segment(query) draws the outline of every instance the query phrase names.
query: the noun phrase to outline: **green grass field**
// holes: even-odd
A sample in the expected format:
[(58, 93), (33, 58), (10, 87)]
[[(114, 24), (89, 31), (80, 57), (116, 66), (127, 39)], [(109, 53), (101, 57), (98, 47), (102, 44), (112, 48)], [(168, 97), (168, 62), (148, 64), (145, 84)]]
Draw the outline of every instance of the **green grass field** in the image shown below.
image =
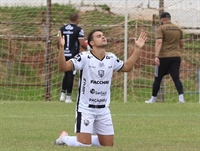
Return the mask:
[(184, 103), (186, 104), (170, 103), (165, 102), (163, 103), (148, 104), (136, 102), (137, 103), (122, 103), (124, 102), (111, 103), (111, 108), (115, 130), (115, 147), (94, 147), (86, 148), (62, 146), (55, 146), (52, 144), (62, 130), (67, 130), (70, 135), (74, 135), (74, 115), (75, 103), (69, 104), (62, 103), (58, 101), (46, 102), (40, 102), (32, 101), (34, 102), (16, 101), (0, 101), (0, 126), (1, 124), (0, 133), (0, 151), (64, 151), (68, 150), (73, 151), (126, 151), (200, 151), (200, 103)]

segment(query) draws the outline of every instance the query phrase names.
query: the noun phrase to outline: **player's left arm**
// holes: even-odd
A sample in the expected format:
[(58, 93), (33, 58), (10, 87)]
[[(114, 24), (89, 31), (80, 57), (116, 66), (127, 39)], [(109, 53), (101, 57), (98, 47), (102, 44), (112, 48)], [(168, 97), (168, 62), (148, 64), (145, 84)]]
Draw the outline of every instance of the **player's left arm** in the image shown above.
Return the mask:
[(124, 65), (120, 71), (123, 72), (127, 72), (131, 71), (133, 67), (138, 59), (142, 50), (142, 48), (144, 45), (146, 41), (147, 37), (146, 33), (145, 32), (141, 32), (139, 37), (138, 39), (134, 38), (135, 44), (134, 48), (134, 52), (132, 54), (124, 64)]

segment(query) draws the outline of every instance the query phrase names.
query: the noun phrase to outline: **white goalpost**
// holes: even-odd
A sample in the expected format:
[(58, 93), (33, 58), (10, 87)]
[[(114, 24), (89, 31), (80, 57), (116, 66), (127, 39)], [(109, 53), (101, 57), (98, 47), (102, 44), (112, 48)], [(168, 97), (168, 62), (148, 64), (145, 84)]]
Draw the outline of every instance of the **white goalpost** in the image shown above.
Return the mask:
[[(125, 15), (124, 30), (124, 61), (128, 60), (127, 59), (127, 56), (128, 52), (127, 54), (128, 49), (128, 45), (127, 45), (128, 43), (128, 39), (127, 41), (128, 35), (128, 29), (127, 24), (128, 26), (127, 22), (128, 24), (128, 13), (127, 9), (128, 11), (128, 7), (127, 4), (128, 6), (127, 0), (125, 0), (125, 11), (124, 9), (125, 14), (124, 17)], [(124, 73), (124, 101), (126, 104), (127, 100), (127, 73)]]

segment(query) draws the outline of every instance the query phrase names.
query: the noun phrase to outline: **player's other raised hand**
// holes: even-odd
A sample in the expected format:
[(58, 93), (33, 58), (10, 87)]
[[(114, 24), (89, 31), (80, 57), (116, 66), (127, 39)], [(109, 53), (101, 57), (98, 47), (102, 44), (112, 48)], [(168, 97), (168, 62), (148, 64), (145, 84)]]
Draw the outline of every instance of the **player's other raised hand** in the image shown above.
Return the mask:
[(59, 50), (62, 46), (63, 48), (65, 44), (65, 39), (64, 35), (60, 34), (62, 33), (60, 31), (57, 35), (58, 39), (57, 37), (57, 46)]
[(134, 36), (135, 45), (140, 48), (142, 48), (144, 45), (146, 41), (147, 37), (146, 33), (145, 32), (141, 32), (139, 37), (137, 40)]

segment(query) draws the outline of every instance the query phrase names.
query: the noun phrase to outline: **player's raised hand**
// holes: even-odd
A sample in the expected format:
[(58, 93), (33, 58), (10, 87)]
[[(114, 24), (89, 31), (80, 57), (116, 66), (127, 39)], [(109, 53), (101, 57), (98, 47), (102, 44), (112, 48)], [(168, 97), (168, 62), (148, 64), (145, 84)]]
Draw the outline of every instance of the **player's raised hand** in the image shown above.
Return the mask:
[(137, 40), (134, 36), (135, 45), (140, 48), (142, 48), (144, 45), (146, 41), (147, 37), (146, 33), (145, 32), (141, 32), (139, 37)]
[(64, 47), (65, 43), (65, 39), (64, 35), (61, 35), (59, 38), (59, 45), (62, 47)]
[(65, 39), (64, 35), (60, 34), (62, 33), (60, 31), (57, 35), (58, 39), (57, 37), (57, 45), (58, 49), (63, 48), (65, 44)]

